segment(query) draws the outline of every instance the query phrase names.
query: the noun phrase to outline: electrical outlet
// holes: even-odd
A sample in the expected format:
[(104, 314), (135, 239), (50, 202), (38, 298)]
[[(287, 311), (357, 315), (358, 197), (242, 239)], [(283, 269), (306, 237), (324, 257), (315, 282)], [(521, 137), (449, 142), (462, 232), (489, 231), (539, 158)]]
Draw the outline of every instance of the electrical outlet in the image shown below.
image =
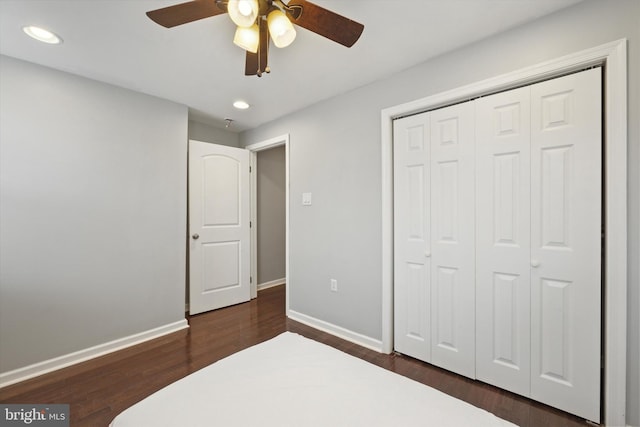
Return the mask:
[(337, 292), (338, 290), (337, 280), (335, 279), (331, 279), (330, 282), (330, 290), (333, 292)]

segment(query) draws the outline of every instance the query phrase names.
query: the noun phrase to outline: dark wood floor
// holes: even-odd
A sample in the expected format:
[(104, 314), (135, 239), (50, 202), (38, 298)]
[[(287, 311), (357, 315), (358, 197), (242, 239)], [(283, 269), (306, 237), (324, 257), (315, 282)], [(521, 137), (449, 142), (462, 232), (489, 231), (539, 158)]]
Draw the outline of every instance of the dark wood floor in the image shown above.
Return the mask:
[(520, 426), (540, 427), (587, 426), (585, 421), (557, 410), (485, 384), (467, 379), (403, 355), (383, 355), (290, 320), (285, 317), (285, 286), (279, 286), (261, 291), (257, 300), (188, 318), (191, 328), (164, 337), (1, 389), (0, 403), (67, 403), (71, 405), (71, 427), (106, 427), (118, 413), (163, 387), (187, 375), (235, 352), (271, 338), (285, 331), (291, 331), (334, 347), (377, 365), (418, 381), (493, 413)]

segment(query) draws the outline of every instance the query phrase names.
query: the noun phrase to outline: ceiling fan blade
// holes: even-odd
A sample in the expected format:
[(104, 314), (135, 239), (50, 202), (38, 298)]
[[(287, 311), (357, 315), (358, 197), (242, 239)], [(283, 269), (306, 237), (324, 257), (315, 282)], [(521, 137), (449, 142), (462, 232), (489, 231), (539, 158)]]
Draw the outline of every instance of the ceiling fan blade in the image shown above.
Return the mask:
[(257, 75), (259, 61), (258, 58), (258, 53), (253, 53), (249, 51), (246, 51), (245, 68), (245, 76)]
[(245, 75), (249, 76), (254, 75), (261, 77), (264, 72), (270, 73), (268, 65), (268, 59), (269, 37), (268, 28), (266, 24), (263, 20), (259, 20), (259, 45), (257, 53), (253, 53), (248, 51), (246, 52), (245, 69)]
[[(316, 33), (345, 46), (350, 47), (358, 40), (364, 29), (364, 25), (326, 9), (305, 0), (292, 0), (287, 4), (289, 10), (288, 14), (293, 23)], [(302, 10), (298, 17), (296, 18), (297, 13), (296, 10)]]
[(152, 20), (162, 26), (169, 28), (180, 25), (217, 15), (227, 13), (218, 6), (216, 0), (194, 0), (191, 1), (159, 9), (147, 12), (147, 16)]

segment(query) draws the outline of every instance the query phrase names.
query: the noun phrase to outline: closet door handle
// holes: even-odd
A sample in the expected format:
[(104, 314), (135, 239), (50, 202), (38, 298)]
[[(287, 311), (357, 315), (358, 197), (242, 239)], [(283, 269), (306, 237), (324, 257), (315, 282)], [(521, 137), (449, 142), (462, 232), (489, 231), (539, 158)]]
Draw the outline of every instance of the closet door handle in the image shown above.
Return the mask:
[(196, 233), (197, 234), (193, 234), (192, 237), (194, 240), (200, 239), (199, 238), (200, 236)]
[(431, 252), (427, 251), (425, 251), (424, 254), (425, 257), (427, 258), (431, 257)]
[(538, 268), (540, 265), (541, 264), (539, 260), (533, 259), (531, 261), (531, 266), (534, 268)]

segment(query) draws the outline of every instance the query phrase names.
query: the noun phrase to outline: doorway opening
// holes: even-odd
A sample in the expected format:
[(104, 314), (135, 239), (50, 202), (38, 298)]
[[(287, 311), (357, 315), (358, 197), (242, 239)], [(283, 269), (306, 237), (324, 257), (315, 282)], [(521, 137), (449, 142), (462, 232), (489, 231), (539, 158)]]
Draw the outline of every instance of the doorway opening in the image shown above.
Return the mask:
[(289, 135), (287, 134), (244, 147), (250, 152), (251, 182), (251, 298), (256, 298), (259, 290), (285, 283), (286, 301), (286, 314), (289, 310), (289, 170)]

